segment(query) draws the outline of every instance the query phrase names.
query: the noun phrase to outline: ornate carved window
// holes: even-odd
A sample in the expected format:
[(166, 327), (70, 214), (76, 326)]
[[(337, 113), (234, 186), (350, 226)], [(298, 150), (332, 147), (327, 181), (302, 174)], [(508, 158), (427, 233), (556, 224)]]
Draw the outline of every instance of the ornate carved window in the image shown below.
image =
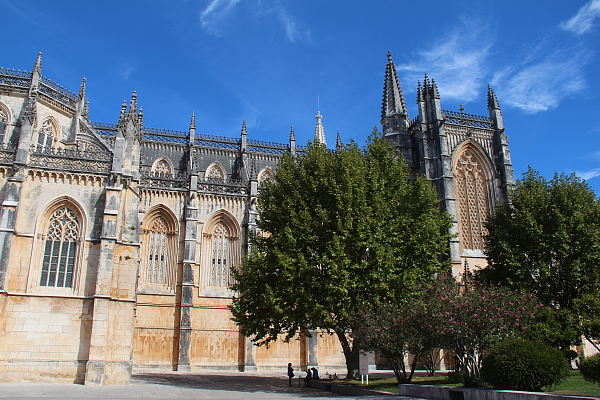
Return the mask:
[(258, 184), (262, 186), (266, 180), (274, 181), (274, 176), (270, 169), (264, 169), (260, 174), (258, 178)]
[(8, 116), (6, 112), (3, 108), (0, 107), (0, 143), (3, 143), (6, 133), (8, 122)]
[(150, 212), (142, 225), (142, 251), (141, 262), (142, 260), (140, 279), (141, 277), (141, 285), (151, 291), (173, 291), (175, 287), (175, 275), (176, 257), (177, 235), (175, 222), (174, 218), (161, 207), (158, 207)]
[(172, 175), (172, 172), (171, 167), (167, 160), (163, 159), (160, 159), (156, 164), (153, 171), (155, 174), (168, 175)]
[(229, 249), (229, 233), (227, 228), (221, 221), (215, 225), (212, 234), (211, 259), (211, 286), (228, 286), (229, 282), (229, 266), (227, 261)]
[(41, 150), (45, 148), (49, 148), (53, 146), (54, 138), (56, 135), (56, 129), (54, 125), (50, 119), (45, 119), (42, 123), (38, 131), (38, 142), (37, 142), (39, 150)]
[(51, 215), (45, 240), (40, 282), (40, 286), (45, 286), (71, 288), (73, 287), (73, 281), (75, 262), (77, 251), (78, 239), (80, 232), (80, 223), (75, 212), (67, 206), (62, 206), (55, 211)]
[(224, 180), (224, 172), (221, 167), (217, 164), (213, 164), (208, 171), (206, 175), (207, 178), (218, 180)]
[(483, 225), (489, 210), (488, 203), (488, 195), (487, 184), (481, 162), (480, 158), (472, 149), (468, 148), (461, 155), (456, 164), (454, 174), (460, 230), (460, 240), (462, 249), (483, 249), (483, 237), (487, 233)]

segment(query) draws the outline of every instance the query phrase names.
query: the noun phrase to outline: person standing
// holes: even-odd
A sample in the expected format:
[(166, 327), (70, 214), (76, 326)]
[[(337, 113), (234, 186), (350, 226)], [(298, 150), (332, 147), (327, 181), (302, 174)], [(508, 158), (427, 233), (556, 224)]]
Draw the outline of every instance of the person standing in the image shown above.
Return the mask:
[(294, 370), (292, 367), (292, 363), (288, 363), (288, 370), (287, 374), (289, 379), (289, 386), (292, 386), (292, 379), (294, 376)]

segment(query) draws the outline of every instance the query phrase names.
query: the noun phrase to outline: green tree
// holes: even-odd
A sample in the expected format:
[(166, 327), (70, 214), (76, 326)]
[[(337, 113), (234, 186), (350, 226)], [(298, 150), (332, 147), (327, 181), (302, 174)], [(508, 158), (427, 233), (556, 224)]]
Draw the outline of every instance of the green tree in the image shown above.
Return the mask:
[[(535, 295), (545, 305), (551, 307), (555, 311), (544, 311), (543, 319), (555, 321), (540, 327), (540, 331), (547, 330), (546, 336), (555, 338), (549, 341), (564, 349), (580, 337), (581, 331), (573, 332), (572, 321), (577, 319), (575, 307), (576, 300), (587, 294), (596, 294), (600, 288), (600, 205), (590, 187), (581, 179), (573, 175), (557, 174), (550, 182), (540, 176), (538, 172), (530, 168), (516, 184), (510, 194), (510, 202), (499, 205), (486, 223), (489, 233), (486, 239), (486, 251), (489, 265), (478, 274), (478, 279), (495, 285), (506, 286), (516, 290), (525, 290)], [(555, 330), (554, 334), (547, 329)]]
[(353, 318), (357, 310), (381, 302), (386, 298), (396, 301), (409, 295), (415, 286), (448, 266), (439, 256), (447, 251), (449, 237), (450, 217), (440, 211), (436, 194), (426, 179), (411, 177), (402, 159), (394, 153), (378, 132), (374, 132), (363, 149), (353, 143), (333, 152), (318, 143), (310, 145), (305, 153), (296, 157), (286, 155), (281, 160), (274, 181), (266, 184), (258, 198), (258, 226), (260, 234), (252, 238), (252, 253), (246, 257), (235, 275), (236, 281), (232, 288), (240, 294), (231, 305), (234, 321), (240, 326), (243, 333), (258, 344), (266, 344), (282, 335), (288, 340), (298, 333), (309, 334), (309, 330), (320, 329), (335, 333), (340, 340), (350, 377), (358, 374), (359, 345), (349, 337), (355, 329)]

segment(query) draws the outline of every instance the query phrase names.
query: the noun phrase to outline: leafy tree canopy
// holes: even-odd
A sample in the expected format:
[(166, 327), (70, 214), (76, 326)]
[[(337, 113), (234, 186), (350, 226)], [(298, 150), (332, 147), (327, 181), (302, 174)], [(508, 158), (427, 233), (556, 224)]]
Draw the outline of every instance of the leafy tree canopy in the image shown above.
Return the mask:
[(575, 299), (586, 293), (597, 293), (600, 288), (600, 206), (593, 192), (585, 182), (574, 175), (556, 175), (551, 181), (547, 181), (534, 170), (530, 168), (518, 182), (511, 193), (511, 202), (500, 205), (488, 219), (487, 226), (489, 233), (486, 239), (486, 249), (489, 265), (481, 273), (482, 278), (495, 284), (532, 291), (543, 303), (560, 308), (573, 309)]
[(240, 325), (242, 332), (259, 344), (269, 343), (283, 333), (288, 340), (299, 332), (308, 334), (310, 330), (319, 328), (337, 333), (345, 354), (350, 376), (358, 373), (358, 349), (347, 338), (354, 328), (352, 318), (358, 309), (383, 301), (384, 297), (394, 300), (407, 297), (416, 285), (449, 266), (439, 256), (446, 253), (451, 220), (447, 214), (440, 212), (436, 192), (425, 179), (409, 177), (409, 172), (402, 159), (392, 151), (379, 132), (374, 132), (363, 149), (353, 143), (333, 152), (318, 143), (308, 145), (306, 153), (295, 157), (286, 154), (281, 160), (274, 181), (266, 183), (258, 198), (258, 234), (252, 238), (252, 253), (246, 257), (235, 277), (237, 282), (232, 288), (239, 293), (231, 308), (234, 320)]
[[(589, 186), (581, 179), (574, 175), (556, 174), (550, 182), (540, 176), (538, 172), (530, 168), (516, 184), (511, 193), (510, 202), (499, 205), (488, 219), (487, 226), (489, 233), (486, 239), (486, 250), (489, 265), (478, 274), (478, 279), (493, 284), (530, 292), (546, 305), (552, 307), (555, 311), (543, 311), (540, 320), (553, 321), (532, 331), (546, 337), (548, 342), (563, 348), (576, 341), (581, 332), (573, 332), (573, 322), (576, 318), (576, 300), (588, 294), (597, 294), (600, 289), (600, 204)], [(557, 326), (553, 322), (565, 321)]]

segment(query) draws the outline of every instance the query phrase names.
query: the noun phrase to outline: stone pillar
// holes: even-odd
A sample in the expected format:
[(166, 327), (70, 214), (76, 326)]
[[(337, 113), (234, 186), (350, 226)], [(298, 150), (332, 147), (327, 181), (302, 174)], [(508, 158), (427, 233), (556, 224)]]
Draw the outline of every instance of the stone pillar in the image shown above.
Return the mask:
[(318, 344), (319, 334), (315, 329), (310, 332), (311, 337), (308, 337), (308, 367), (318, 367)]
[(110, 317), (110, 308), (112, 280), (112, 271), (115, 247), (117, 239), (117, 217), (119, 209), (122, 187), (117, 182), (115, 186), (107, 187), (106, 201), (105, 205), (101, 240), (99, 261), (97, 270), (92, 323), (89, 358), (86, 368), (85, 385), (99, 385), (104, 383), (108, 332)]
[(252, 372), (257, 370), (255, 358), (256, 352), (256, 347), (252, 341), (248, 338), (245, 338), (245, 342), (246, 346), (245, 351), (245, 360), (243, 372)]
[(15, 221), (19, 203), (22, 186), (24, 179), (24, 171), (18, 171), (17, 176), (9, 177), (6, 187), (6, 193), (4, 198), (0, 207), (0, 291), (6, 291), (6, 280), (10, 258), (10, 254), (12, 241), (15, 235)]
[(196, 252), (196, 236), (198, 221), (198, 213), (197, 196), (195, 192), (197, 187), (197, 176), (192, 176), (190, 183), (190, 194), (186, 208), (185, 235), (185, 242), (183, 268), (181, 308), (181, 312), (179, 332), (179, 353), (177, 371), (191, 371), (190, 357), (190, 353), (192, 334), (192, 321), (191, 314), (193, 309), (194, 267), (196, 264), (195, 256)]

